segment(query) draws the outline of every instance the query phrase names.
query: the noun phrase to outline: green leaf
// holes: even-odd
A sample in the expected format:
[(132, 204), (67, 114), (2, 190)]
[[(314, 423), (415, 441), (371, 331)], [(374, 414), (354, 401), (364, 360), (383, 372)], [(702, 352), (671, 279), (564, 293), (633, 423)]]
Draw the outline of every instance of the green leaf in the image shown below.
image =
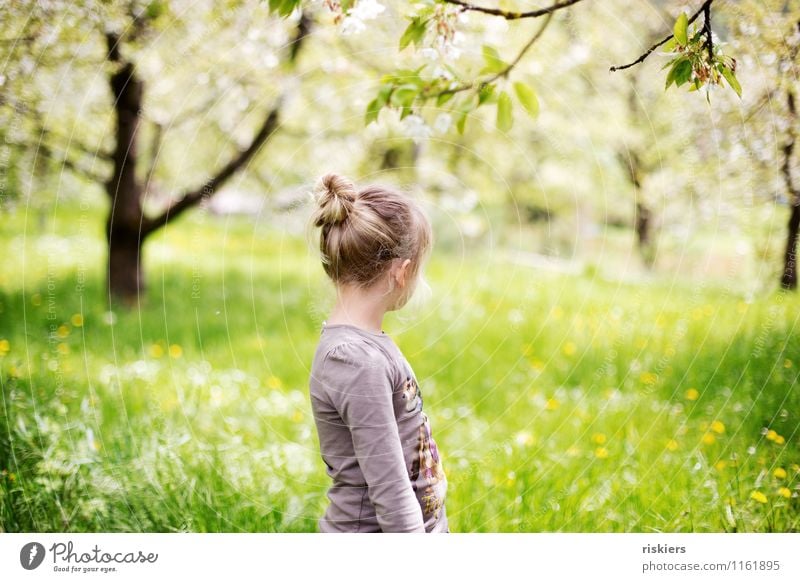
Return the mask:
[(726, 80), (727, 82), (734, 90), (741, 99), (742, 93), (742, 89), (740, 84), (736, 78), (735, 75), (731, 69), (724, 65), (720, 65), (718, 69)]
[(465, 128), (465, 124), (469, 113), (477, 107), (475, 96), (471, 95), (460, 104), (457, 109), (456, 123), (456, 127), (460, 135), (463, 135)]
[(412, 17), (411, 22), (402, 35), (399, 42), (399, 50), (403, 50), (411, 44), (413, 43), (415, 47), (421, 42), (426, 32), (428, 20), (424, 20), (419, 17)]
[(405, 84), (398, 87), (391, 93), (390, 102), (392, 106), (407, 108), (411, 106), (419, 93), (419, 87), (414, 84)]
[(365, 116), (365, 125), (368, 125), (373, 122), (377, 120), (382, 106), (378, 98), (374, 99), (368, 104)]
[(478, 92), (478, 105), (484, 104), (490, 101), (494, 95), (495, 85), (487, 83), (481, 86)]
[(673, 52), (677, 43), (675, 37), (673, 37), (663, 45), (662, 46), (662, 50), (665, 52)]
[(686, 58), (682, 58), (675, 63), (668, 73), (666, 81), (665, 90), (673, 83), (679, 86), (690, 80), (692, 72), (692, 66), (690, 61)]
[(496, 49), (488, 45), (483, 45), (482, 49), (485, 66), (481, 73), (500, 73), (508, 68), (508, 64), (502, 60)]
[(292, 14), (292, 13), (299, 4), (301, 0), (269, 0), (269, 7), (270, 11), (278, 14), (283, 17), (286, 17)]
[(688, 41), (687, 31), (688, 25), (688, 18), (685, 12), (682, 12), (677, 19), (674, 25), (673, 33), (676, 40), (681, 46), (685, 46)]
[(539, 112), (539, 102), (536, 94), (530, 86), (520, 82), (515, 82), (513, 86), (517, 97), (523, 107), (532, 118), (536, 118)]
[(497, 110), (496, 125), (499, 130), (506, 132), (510, 130), (513, 124), (512, 107), (511, 99), (507, 92), (503, 91), (498, 95)]
[(447, 93), (442, 93), (438, 95), (436, 103), (437, 106), (440, 107), (445, 104), (453, 98), (455, 94), (452, 92), (445, 92)]
[(377, 100), (381, 107), (386, 105), (389, 101), (392, 92), (394, 88), (394, 86), (390, 84), (384, 84), (380, 89), (378, 93)]

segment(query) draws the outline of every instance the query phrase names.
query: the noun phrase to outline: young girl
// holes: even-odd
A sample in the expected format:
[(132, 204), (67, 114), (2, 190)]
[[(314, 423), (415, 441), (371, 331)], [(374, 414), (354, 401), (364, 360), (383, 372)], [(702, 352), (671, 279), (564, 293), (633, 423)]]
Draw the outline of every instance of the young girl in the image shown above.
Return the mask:
[(444, 504), (447, 482), (413, 370), (391, 337), (381, 329), (385, 312), (402, 308), (414, 291), (432, 243), (431, 225), (419, 207), (410, 199), (391, 189), (371, 185), (358, 191), (350, 180), (335, 174), (324, 175), (316, 188), (317, 204), (311, 223), (320, 229), (320, 250), (324, 270), (335, 284), (338, 302), (323, 325), (311, 368), (310, 395), (322, 456), (333, 483), (328, 492), (330, 503), (318, 524), (321, 532), (449, 532)]

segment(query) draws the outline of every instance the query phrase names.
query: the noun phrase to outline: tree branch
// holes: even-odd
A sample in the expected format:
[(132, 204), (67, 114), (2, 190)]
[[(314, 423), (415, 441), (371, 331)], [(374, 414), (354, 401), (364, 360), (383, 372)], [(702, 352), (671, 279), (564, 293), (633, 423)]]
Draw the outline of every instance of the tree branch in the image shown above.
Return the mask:
[[(238, 171), (252, 159), (275, 132), (279, 124), (279, 118), (284, 100), (284, 96), (280, 96), (269, 112), (247, 148), (239, 152), (212, 177), (201, 186), (185, 193), (169, 204), (163, 212), (155, 217), (143, 220), (142, 231), (142, 236), (146, 236), (165, 225), (170, 221), (198, 203), (214, 194)], [(291, 45), (288, 58), (291, 63), (295, 62), (306, 39), (310, 33), (312, 21), (310, 17), (303, 13), (300, 18), (294, 39)]]
[(542, 25), (528, 42), (524, 46), (514, 59), (510, 62), (506, 68), (494, 75), (483, 80), (475, 80), (469, 83), (466, 83), (453, 88), (443, 90), (429, 95), (425, 95), (426, 98), (437, 97), (441, 95), (452, 94), (472, 89), (476, 87), (481, 87), (491, 83), (502, 77), (506, 77), (514, 67), (518, 65), (522, 58), (542, 35), (552, 19), (553, 13), (550, 12)]
[(492, 8), (488, 8), (475, 5), (459, 0), (442, 0), (443, 2), (459, 6), (464, 11), (473, 11), (502, 17), (508, 20), (516, 20), (528, 18), (535, 18), (550, 14), (578, 3), (582, 0), (564, 0), (547, 7), (527, 12), (515, 12)]
[[(630, 68), (642, 62), (653, 52), (658, 48), (673, 38), (674, 34), (670, 34), (660, 41), (654, 44), (635, 60), (628, 64), (609, 67), (611, 72)], [(706, 0), (703, 4), (688, 20), (688, 24), (693, 23), (698, 17), (702, 13), (706, 10), (710, 10), (710, 6), (714, 0)]]

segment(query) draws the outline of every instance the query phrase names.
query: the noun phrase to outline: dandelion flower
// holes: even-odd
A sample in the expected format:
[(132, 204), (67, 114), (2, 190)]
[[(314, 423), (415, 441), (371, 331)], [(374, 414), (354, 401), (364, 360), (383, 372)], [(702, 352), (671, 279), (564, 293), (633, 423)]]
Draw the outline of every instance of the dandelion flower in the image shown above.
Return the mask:
[(767, 432), (766, 436), (767, 440), (774, 441), (775, 441), (777, 436), (777, 432), (771, 429)]
[(714, 435), (709, 432), (708, 432), (703, 435), (702, 439), (702, 443), (707, 445), (711, 445), (714, 444), (716, 439)]
[(787, 473), (785, 469), (778, 467), (773, 472), (774, 477), (775, 477), (779, 479), (784, 479), (787, 477)]
[(70, 332), (69, 333), (69, 328), (65, 325), (60, 325), (57, 331), (57, 335), (62, 338), (64, 338), (68, 336)]
[(609, 455), (608, 450), (604, 447), (597, 447), (595, 450), (595, 456), (599, 459), (606, 459)]
[(790, 498), (792, 494), (790, 489), (786, 487), (780, 487), (778, 490), (778, 494), (783, 497), (788, 499)]
[(656, 374), (651, 372), (645, 372), (640, 375), (641, 382), (647, 385), (651, 385), (655, 384), (658, 378)]
[(557, 409), (560, 405), (559, 401), (557, 399), (553, 398), (549, 398), (545, 406), (545, 409), (548, 410), (552, 411)]
[(780, 445), (786, 444), (785, 443), (785, 438), (782, 436), (781, 435), (777, 435), (774, 440), (775, 444)]
[(689, 388), (686, 392), (685, 396), (687, 400), (694, 401), (698, 399), (700, 394), (698, 390), (694, 388)]
[(750, 495), (750, 499), (752, 499), (758, 502), (763, 504), (767, 503), (767, 497), (762, 492), (758, 491), (753, 491)]
[(303, 418), (303, 413), (301, 410), (297, 410), (293, 413), (292, 417), (292, 421), (296, 423), (302, 422)]
[(83, 318), (82, 314), (78, 313), (72, 315), (70, 321), (74, 328), (75, 327), (82, 327), (84, 319)]
[(182, 349), (180, 345), (176, 344), (172, 344), (169, 348), (169, 354), (173, 359), (177, 359), (181, 357), (182, 355)]
[(4, 339), (0, 340), (0, 357), (4, 356), (9, 352), (10, 348), (10, 343), (7, 339)]
[(164, 352), (163, 348), (158, 344), (152, 344), (149, 349), (150, 355), (155, 358), (159, 358), (163, 356)]
[(57, 347), (58, 352), (62, 355), (66, 355), (69, 354), (69, 345), (63, 342), (60, 342)]
[(563, 351), (563, 353), (568, 356), (575, 354), (577, 348), (575, 343), (571, 341), (569, 341), (564, 344)]
[(720, 471), (724, 470), (727, 466), (727, 461), (723, 460), (720, 460), (714, 465), (717, 470)]
[(275, 376), (270, 376), (267, 380), (267, 386), (272, 389), (277, 389), (281, 387), (282, 384), (281, 379)]
[(718, 434), (723, 434), (725, 431), (725, 426), (721, 421), (717, 420), (716, 420), (711, 423), (711, 430), (717, 433)]
[(601, 445), (605, 443), (607, 439), (605, 434), (601, 433), (595, 433), (592, 437), (592, 441), (596, 444)]
[(679, 448), (678, 442), (674, 439), (669, 439), (666, 444), (666, 449), (670, 451), (675, 451)]

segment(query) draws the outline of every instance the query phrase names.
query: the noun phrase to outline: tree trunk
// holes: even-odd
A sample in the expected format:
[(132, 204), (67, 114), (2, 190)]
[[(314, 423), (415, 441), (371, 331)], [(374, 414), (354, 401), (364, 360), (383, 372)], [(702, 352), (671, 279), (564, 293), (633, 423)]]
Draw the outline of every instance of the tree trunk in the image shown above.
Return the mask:
[(108, 272), (108, 292), (114, 298), (122, 301), (128, 305), (135, 304), (140, 295), (145, 290), (145, 281), (143, 275), (141, 255), (143, 239), (137, 230), (124, 230), (117, 226), (113, 228), (113, 236), (109, 237), (108, 244), (109, 251)]
[(652, 246), (651, 233), (651, 210), (641, 202), (637, 201), (635, 207), (635, 230), (637, 238), (638, 248), (646, 267), (652, 268), (654, 260), (654, 250)]
[(784, 262), (784, 268), (781, 281), (781, 285), (784, 289), (793, 290), (797, 289), (797, 250), (798, 236), (800, 228), (800, 200), (794, 200), (790, 207), (791, 211), (787, 231), (787, 241)]
[(141, 265), (141, 251), (145, 234), (141, 229), (144, 218), (142, 204), (143, 188), (136, 176), (136, 167), (138, 152), (137, 142), (143, 94), (143, 82), (136, 76), (133, 64), (125, 60), (119, 53), (119, 37), (111, 33), (107, 37), (110, 60), (119, 65), (119, 69), (109, 78), (116, 116), (115, 139), (115, 149), (112, 156), (114, 167), (113, 175), (106, 185), (106, 190), (110, 200), (110, 209), (106, 227), (108, 246), (108, 261), (107, 282), (110, 298), (122, 300), (126, 304), (135, 304), (144, 288)]

